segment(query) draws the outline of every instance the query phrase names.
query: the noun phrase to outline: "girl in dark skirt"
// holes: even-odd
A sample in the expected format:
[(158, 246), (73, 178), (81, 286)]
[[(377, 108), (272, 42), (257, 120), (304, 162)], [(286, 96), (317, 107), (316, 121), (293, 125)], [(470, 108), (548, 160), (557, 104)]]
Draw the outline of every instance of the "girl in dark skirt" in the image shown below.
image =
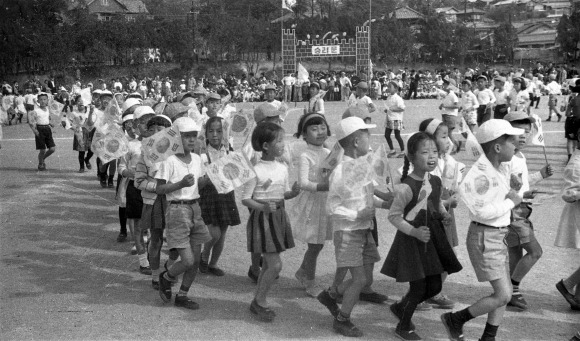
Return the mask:
[[(204, 248), (201, 257), (200, 268), (200, 272), (205, 273), (210, 273), (216, 276), (224, 276), (224, 271), (217, 267), (217, 263), (222, 252), (228, 227), (238, 225), (241, 223), (237, 206), (236, 205), (234, 191), (224, 194), (219, 194), (213, 184), (210, 183), (200, 190), (200, 204), (203, 221), (207, 226), (213, 239), (204, 244)], [(206, 122), (205, 131), (206, 142), (207, 148), (205, 153), (201, 155), (202, 162), (206, 166), (228, 154), (230, 150), (223, 143), (223, 133), (222, 118), (217, 116), (213, 116)]]
[[(405, 340), (418, 340), (422, 339), (414, 332), (415, 327), (410, 320), (418, 304), (438, 294), (442, 286), (442, 275), (445, 271), (450, 274), (460, 271), (462, 267), (448, 242), (442, 222), (451, 219), (440, 200), (441, 192), (441, 181), (439, 177), (428, 174), (437, 167), (438, 153), (435, 141), (425, 133), (420, 132), (413, 135), (409, 140), (401, 184), (397, 187), (395, 197), (389, 213), (389, 220), (398, 230), (381, 272), (387, 276), (395, 278), (397, 282), (410, 282), (410, 291), (398, 302), (390, 306), (390, 310), (400, 321), (396, 328), (396, 335)], [(413, 172), (407, 176), (410, 164), (413, 163)]]
[(254, 166), (256, 177), (243, 186), (242, 199), (242, 204), (250, 209), (250, 215), (247, 226), (247, 233), (248, 251), (252, 253), (261, 253), (264, 262), (258, 279), (256, 293), (250, 307), (250, 311), (263, 321), (268, 322), (274, 321), (275, 312), (267, 307), (267, 296), (274, 281), (281, 270), (282, 265), (280, 253), (295, 246), (288, 216), (284, 207), (284, 201), (296, 197), (300, 191), (297, 182), (290, 189), (287, 165), (275, 160), (283, 156), (284, 150), (284, 131), (279, 125), (269, 122), (261, 122), (257, 126), (252, 134), (251, 142), (253, 149), (258, 152), (262, 152), (261, 160)]

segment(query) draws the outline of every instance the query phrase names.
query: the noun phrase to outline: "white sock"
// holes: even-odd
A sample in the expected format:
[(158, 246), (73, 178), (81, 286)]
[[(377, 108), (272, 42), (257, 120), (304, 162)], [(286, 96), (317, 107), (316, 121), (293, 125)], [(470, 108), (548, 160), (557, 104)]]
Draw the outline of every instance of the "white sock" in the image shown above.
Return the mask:
[(159, 270), (161, 269), (152, 269), (152, 280), (156, 282), (159, 281), (159, 275), (161, 271)]
[(149, 262), (147, 258), (147, 253), (142, 254), (138, 255), (139, 261), (141, 267), (147, 267), (149, 266)]

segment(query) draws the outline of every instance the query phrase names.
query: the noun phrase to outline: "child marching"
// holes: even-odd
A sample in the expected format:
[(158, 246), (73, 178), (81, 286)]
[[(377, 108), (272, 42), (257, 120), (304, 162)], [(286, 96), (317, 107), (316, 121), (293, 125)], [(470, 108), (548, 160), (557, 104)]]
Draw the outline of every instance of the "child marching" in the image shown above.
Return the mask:
[(328, 125), (323, 115), (316, 113), (303, 115), (298, 125), (297, 137), (302, 136), (307, 144), (307, 149), (299, 156), (298, 175), (298, 181), (302, 191), (294, 201), (294, 205), (289, 210), (295, 238), (309, 245), (303, 259), (302, 263), (295, 276), (306, 291), (307, 295), (315, 297), (320, 293), (315, 284), (315, 278), (317, 259), (319, 254), (327, 240), (332, 240), (332, 228), (326, 214), (326, 203), (328, 188), (328, 176), (322, 168), (322, 164), (330, 151), (323, 146), (330, 133)]
[[(213, 184), (209, 183), (200, 191), (200, 205), (202, 212), (202, 217), (209, 230), (212, 240), (205, 243), (200, 262), (200, 272), (212, 274), (216, 276), (223, 276), (225, 272), (216, 266), (223, 250), (228, 227), (241, 224), (235, 197), (234, 191), (224, 194), (219, 194)], [(218, 160), (228, 154), (230, 150), (224, 143), (223, 138), (224, 134), (223, 119), (217, 115), (208, 119), (205, 126), (205, 134), (207, 147), (205, 153), (201, 155), (202, 163), (206, 166)]]
[(385, 103), (387, 116), (384, 135), (390, 150), (389, 157), (397, 155), (396, 151), (395, 151), (391, 137), (391, 134), (394, 130), (394, 135), (399, 145), (401, 151), (398, 157), (402, 158), (405, 154), (404, 153), (405, 149), (403, 140), (401, 136), (401, 132), (404, 128), (403, 119), (405, 108), (404, 100), (402, 98), (399, 94), (400, 89), (396, 82), (392, 81), (388, 83), (388, 91), (390, 94)]
[(261, 253), (263, 261), (263, 267), (258, 278), (256, 291), (249, 310), (264, 322), (272, 322), (276, 315), (274, 311), (268, 307), (267, 298), (271, 288), (282, 267), (281, 252), (294, 247), (294, 240), (288, 216), (285, 209), (284, 201), (296, 197), (300, 191), (297, 183), (290, 187), (287, 165), (275, 160), (283, 156), (284, 150), (284, 131), (279, 125), (269, 122), (264, 122), (257, 125), (251, 139), (253, 149), (257, 152), (261, 152), (261, 159), (254, 167), (257, 177), (244, 185), (242, 193), (242, 204), (250, 209), (250, 214), (247, 226), (247, 237), (248, 251), (254, 254)]
[[(410, 286), (409, 292), (398, 302), (390, 306), (390, 310), (400, 321), (395, 330), (396, 335), (405, 340), (422, 340), (415, 332), (415, 327), (411, 320), (413, 314), (418, 304), (438, 294), (442, 287), (442, 274), (445, 272), (449, 274), (459, 272), (462, 268), (446, 238), (443, 223), (451, 219), (441, 200), (441, 178), (428, 174), (438, 166), (438, 150), (435, 142), (428, 134), (419, 132), (415, 134), (409, 139), (401, 183), (396, 189), (395, 197), (389, 213), (389, 220), (398, 230), (388, 255), (380, 272), (401, 282), (409, 282)], [(409, 168), (412, 163), (414, 172), (408, 174)]]

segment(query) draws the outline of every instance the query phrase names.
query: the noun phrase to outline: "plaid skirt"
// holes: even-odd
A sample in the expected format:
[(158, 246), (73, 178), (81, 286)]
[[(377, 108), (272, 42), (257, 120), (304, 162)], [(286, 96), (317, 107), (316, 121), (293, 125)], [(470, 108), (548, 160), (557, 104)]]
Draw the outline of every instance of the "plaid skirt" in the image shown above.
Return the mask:
[(210, 183), (200, 190), (200, 206), (202, 213), (202, 219), (206, 225), (221, 226), (233, 226), (241, 224), (239, 213), (235, 200), (234, 190), (226, 194), (219, 194), (212, 183)]
[(247, 225), (247, 243), (248, 251), (252, 253), (279, 253), (295, 246), (293, 236), (289, 219), (282, 203), (277, 210), (265, 216), (264, 212), (251, 209)]

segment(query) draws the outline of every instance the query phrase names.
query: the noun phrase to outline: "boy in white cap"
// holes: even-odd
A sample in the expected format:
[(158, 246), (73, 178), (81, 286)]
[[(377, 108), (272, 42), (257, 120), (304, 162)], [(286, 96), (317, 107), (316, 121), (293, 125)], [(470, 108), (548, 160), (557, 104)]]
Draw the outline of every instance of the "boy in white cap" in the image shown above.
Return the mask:
[(545, 121), (551, 121), (552, 115), (554, 112), (558, 118), (558, 123), (561, 119), (562, 115), (558, 112), (557, 103), (557, 96), (561, 94), (561, 86), (556, 80), (556, 74), (550, 74), (549, 78), (550, 82), (546, 85), (545, 89), (546, 89), (549, 95), (549, 100), (548, 104), (549, 110), (548, 117)]
[(155, 176), (158, 182), (155, 190), (158, 195), (166, 195), (169, 206), (167, 214), (166, 229), (167, 244), (170, 249), (177, 249), (181, 260), (172, 264), (169, 269), (159, 275), (159, 292), (163, 302), (169, 302), (172, 296), (171, 283), (176, 281), (179, 275), (183, 274), (182, 284), (175, 298), (175, 306), (194, 310), (200, 308), (198, 304), (187, 297), (189, 289), (195, 278), (200, 262), (202, 245), (212, 239), (207, 228), (202, 219), (199, 203), (199, 189), (207, 184), (208, 179), (203, 168), (200, 156), (191, 152), (195, 146), (200, 128), (193, 119), (186, 117), (180, 117), (174, 122), (174, 126), (180, 131), (184, 153), (173, 155), (159, 165), (159, 170)]
[[(333, 286), (319, 294), (318, 300), (327, 307), (334, 318), (333, 327), (335, 331), (345, 336), (356, 337), (363, 336), (362, 332), (350, 321), (350, 315), (359, 298), (361, 291), (367, 284), (367, 278), (371, 276), (374, 263), (381, 260), (371, 231), (374, 227), (373, 222), (376, 207), (388, 209), (391, 204), (374, 196), (374, 182), (352, 188), (346, 185), (348, 181), (343, 173), (343, 165), (356, 159), (364, 156), (368, 153), (370, 136), (369, 130), (377, 125), (366, 124), (360, 117), (351, 116), (340, 121), (336, 130), (336, 137), (344, 150), (344, 156), (331, 175), (329, 181), (329, 189), (327, 203), (327, 212), (331, 219), (334, 230), (335, 255), (337, 264), (337, 276), (341, 281), (344, 268), (351, 272), (352, 279)], [(343, 296), (341, 307), (339, 309), (336, 298), (339, 294)]]
[(479, 282), (489, 282), (493, 290), (493, 294), (482, 298), (474, 304), (461, 311), (441, 315), (441, 319), (447, 331), (450, 340), (464, 340), (463, 325), (475, 317), (487, 314), (487, 322), (480, 341), (494, 341), (506, 307), (511, 298), (511, 283), (508, 277), (507, 248), (503, 242), (510, 224), (511, 210), (523, 201), (516, 190), (510, 189), (509, 168), (502, 164), (510, 162), (516, 150), (517, 136), (522, 135), (525, 130), (512, 127), (505, 119), (493, 119), (482, 123), (475, 135), (481, 145), (484, 153), (473, 165), (465, 177), (459, 188), (460, 195), (469, 210), (470, 223), (466, 243), (469, 256)]
[(35, 136), (36, 150), (39, 150), (38, 159), (38, 171), (45, 171), (46, 167), (45, 160), (55, 152), (56, 147), (52, 135), (52, 128), (53, 126), (50, 121), (50, 113), (47, 107), (48, 105), (48, 94), (43, 92), (38, 95), (38, 105), (34, 110), (30, 112), (28, 122)]
[(522, 111), (513, 111), (504, 117), (513, 127), (523, 129), (526, 134), (520, 135), (514, 156), (509, 163), (511, 188), (517, 191), (519, 195), (523, 197), (524, 201), (513, 209), (509, 233), (504, 241), (508, 245), (510, 277), (513, 288), (512, 297), (508, 305), (523, 310), (527, 309), (527, 303), (519, 290), (519, 284), (539, 259), (542, 255), (542, 248), (535, 236), (533, 223), (529, 220), (532, 210), (529, 200), (535, 198), (536, 192), (530, 189), (531, 185), (554, 174), (552, 167), (548, 164), (537, 172), (529, 173), (525, 157), (522, 151), (526, 144), (534, 123), (535, 118)]
[(458, 91), (455, 80), (446, 77), (443, 81), (443, 90), (447, 93), (441, 104), (440, 103), (439, 109), (442, 110), (442, 121), (447, 125), (448, 129), (448, 135), (451, 140), (453, 144), (457, 146), (457, 151), (459, 151), (461, 147), (461, 142), (454, 139), (453, 134), (457, 124), (459, 104), (459, 99), (454, 91)]

